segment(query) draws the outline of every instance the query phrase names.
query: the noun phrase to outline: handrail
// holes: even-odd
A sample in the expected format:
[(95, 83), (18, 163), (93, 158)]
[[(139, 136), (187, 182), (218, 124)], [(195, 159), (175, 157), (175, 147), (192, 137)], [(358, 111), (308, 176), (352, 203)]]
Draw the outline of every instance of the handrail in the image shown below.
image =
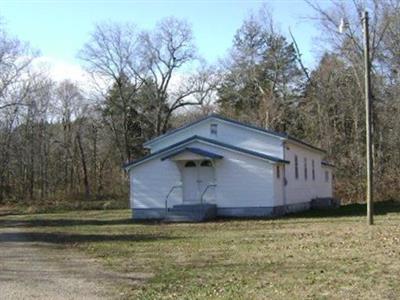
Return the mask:
[(168, 211), (168, 199), (170, 195), (173, 191), (174, 189), (178, 188), (182, 188), (182, 184), (178, 185), (172, 186), (167, 195), (165, 199), (165, 208), (167, 214)]
[(204, 190), (201, 195), (201, 199), (200, 200), (201, 204), (203, 204), (203, 199), (205, 194), (210, 187), (215, 187), (218, 185), (214, 184), (208, 184)]

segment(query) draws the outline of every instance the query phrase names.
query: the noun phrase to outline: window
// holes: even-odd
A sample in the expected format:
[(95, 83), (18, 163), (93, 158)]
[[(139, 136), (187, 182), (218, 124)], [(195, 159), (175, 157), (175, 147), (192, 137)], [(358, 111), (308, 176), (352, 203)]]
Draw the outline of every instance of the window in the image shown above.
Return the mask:
[(325, 181), (328, 182), (329, 180), (329, 172), (327, 171), (325, 171)]
[(212, 164), (210, 160), (205, 160), (201, 162), (200, 166), (203, 167), (212, 167)]
[(213, 136), (217, 136), (218, 130), (218, 124), (211, 124), (210, 127), (210, 134)]
[(308, 179), (308, 175), (307, 162), (307, 158), (304, 158), (304, 177), (306, 181)]
[(315, 161), (313, 160), (311, 161), (312, 165), (312, 180), (315, 181)]
[(185, 163), (185, 167), (189, 168), (192, 167), (196, 167), (196, 165), (194, 161), (189, 161)]
[(298, 169), (298, 158), (296, 154), (294, 158), (295, 166), (295, 177), (297, 180), (299, 176)]
[(278, 165), (276, 168), (276, 176), (279, 180), (280, 176), (280, 168)]

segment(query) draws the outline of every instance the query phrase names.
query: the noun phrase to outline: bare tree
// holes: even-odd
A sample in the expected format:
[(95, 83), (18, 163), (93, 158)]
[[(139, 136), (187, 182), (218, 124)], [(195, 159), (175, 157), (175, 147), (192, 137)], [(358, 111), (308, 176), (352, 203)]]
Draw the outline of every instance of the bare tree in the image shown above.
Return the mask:
[(63, 167), (62, 178), (64, 188), (66, 189), (67, 193), (72, 193), (74, 188), (75, 175), (74, 156), (74, 138), (75, 134), (74, 123), (79, 115), (80, 107), (85, 104), (82, 101), (82, 95), (77, 85), (69, 81), (64, 81), (58, 84), (56, 91), (56, 115), (60, 117), (58, 121), (62, 126), (62, 135), (60, 139), (56, 141), (60, 148), (60, 152), (62, 152)]
[(140, 146), (144, 140), (164, 132), (169, 128), (170, 119), (173, 113), (181, 108), (201, 104), (213, 88), (204, 68), (195, 74), (188, 69), (198, 62), (191, 29), (188, 23), (174, 18), (169, 18), (160, 22), (153, 31), (139, 31), (131, 24), (103, 24), (97, 26), (89, 41), (80, 52), (80, 58), (85, 61), (87, 69), (98, 82), (97, 86), (102, 88), (101, 99), (102, 106), (109, 114), (106, 120), (115, 137), (115, 142), (120, 150), (122, 160), (129, 160), (135, 155), (140, 154)]
[[(133, 25), (129, 24), (104, 23), (96, 26), (95, 30), (92, 34), (89, 42), (85, 44), (79, 55), (86, 64), (87, 71), (91, 74), (100, 96), (100, 104), (104, 105), (107, 100), (118, 112), (118, 117), (114, 118), (112, 113), (105, 119), (114, 135), (115, 142), (119, 150), (122, 161), (132, 158), (132, 143), (133, 143), (129, 125), (133, 114), (135, 115), (140, 114), (135, 104), (135, 97), (143, 83), (140, 73), (142, 69), (141, 63), (138, 56), (138, 42), (139, 36), (137, 31)], [(109, 95), (109, 88), (113, 88), (113, 96)]]
[(153, 101), (157, 108), (155, 115), (152, 121), (155, 125), (155, 134), (160, 134), (166, 131), (169, 119), (173, 111), (181, 107), (189, 105), (198, 105), (198, 101), (189, 100), (190, 96), (198, 91), (195, 82), (183, 88), (182, 84), (178, 84), (171, 100), (170, 98), (171, 79), (180, 80), (184, 74), (177, 74), (178, 70), (188, 64), (192, 63), (196, 58), (196, 50), (193, 41), (192, 31), (188, 23), (174, 18), (167, 18), (160, 22), (153, 32), (143, 32), (141, 35), (141, 57), (143, 57), (146, 64), (146, 72), (142, 79), (148, 84), (154, 84), (155, 92)]
[(23, 76), (30, 66), (37, 53), (31, 50), (28, 45), (15, 38), (10, 37), (6, 32), (0, 22), (0, 110), (12, 106), (22, 104), (21, 99), (16, 99), (12, 97), (16, 88), (23, 80)]
[[(387, 184), (383, 182), (392, 182), (391, 177), (398, 173), (400, 169), (397, 163), (397, 159), (390, 159), (392, 151), (398, 146), (394, 139), (399, 123), (393, 120), (393, 112), (398, 111), (398, 99), (395, 95), (399, 85), (396, 64), (396, 59), (399, 49), (399, 13), (400, 1), (373, 0), (361, 1), (331, 1), (331, 6), (322, 8), (316, 1), (306, 1), (314, 10), (316, 20), (321, 29), (320, 40), (324, 42), (321, 46), (322, 51), (326, 53), (317, 69), (311, 74), (312, 86), (308, 89), (305, 109), (305, 113), (312, 107), (317, 108), (318, 113), (315, 120), (319, 120), (320, 138), (330, 145), (332, 158), (336, 160), (341, 175), (338, 180), (339, 191), (348, 199), (363, 199), (360, 176), (364, 173), (363, 157), (364, 129), (363, 123), (365, 119), (363, 99), (364, 89), (363, 70), (362, 13), (366, 8), (371, 14), (370, 23), (371, 39), (370, 44), (372, 64), (372, 92), (374, 119), (374, 136), (375, 178), (379, 183), (375, 187), (380, 190), (378, 194), (389, 194), (391, 189), (382, 189), (383, 186), (399, 187), (397, 184)], [(350, 28), (343, 34), (339, 34), (338, 27), (343, 17), (347, 22)]]

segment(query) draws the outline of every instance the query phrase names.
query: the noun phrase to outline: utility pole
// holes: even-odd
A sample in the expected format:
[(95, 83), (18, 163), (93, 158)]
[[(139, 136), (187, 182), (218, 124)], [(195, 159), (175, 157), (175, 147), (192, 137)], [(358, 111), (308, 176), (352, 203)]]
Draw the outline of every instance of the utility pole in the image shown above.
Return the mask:
[(369, 12), (365, 11), (363, 16), (364, 34), (364, 60), (365, 82), (365, 93), (366, 115), (366, 141), (367, 177), (367, 189), (366, 193), (367, 209), (367, 220), (369, 225), (373, 225), (374, 221), (373, 220), (373, 168), (372, 145), (372, 105), (371, 101), (370, 70), (370, 65), (369, 42), (369, 20), (368, 13)]
[[(373, 205), (373, 164), (372, 137), (372, 105), (371, 101), (370, 70), (371, 64), (370, 64), (369, 41), (369, 19), (368, 12), (364, 10), (362, 21), (363, 25), (364, 37), (364, 65), (365, 87), (365, 95), (366, 117), (366, 144), (367, 176), (366, 184), (367, 186), (366, 194), (367, 210), (367, 219), (368, 225), (373, 225), (373, 216), (374, 212)], [(344, 33), (349, 27), (348, 21), (344, 18), (342, 18), (339, 28), (339, 33)]]

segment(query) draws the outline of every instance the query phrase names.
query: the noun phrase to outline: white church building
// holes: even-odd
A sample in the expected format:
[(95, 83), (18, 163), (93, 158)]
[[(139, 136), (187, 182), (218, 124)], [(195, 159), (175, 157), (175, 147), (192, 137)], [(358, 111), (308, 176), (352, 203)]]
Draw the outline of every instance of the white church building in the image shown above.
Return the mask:
[(149, 149), (150, 154), (124, 166), (130, 177), (130, 203), (134, 219), (162, 219), (190, 221), (199, 221), (218, 217), (270, 217), (320, 206), (331, 206), (335, 204), (332, 192), (332, 166), (324, 160), (325, 151), (284, 133), (278, 133), (249, 125), (217, 115), (212, 115), (179, 128), (146, 142), (143, 146)]

